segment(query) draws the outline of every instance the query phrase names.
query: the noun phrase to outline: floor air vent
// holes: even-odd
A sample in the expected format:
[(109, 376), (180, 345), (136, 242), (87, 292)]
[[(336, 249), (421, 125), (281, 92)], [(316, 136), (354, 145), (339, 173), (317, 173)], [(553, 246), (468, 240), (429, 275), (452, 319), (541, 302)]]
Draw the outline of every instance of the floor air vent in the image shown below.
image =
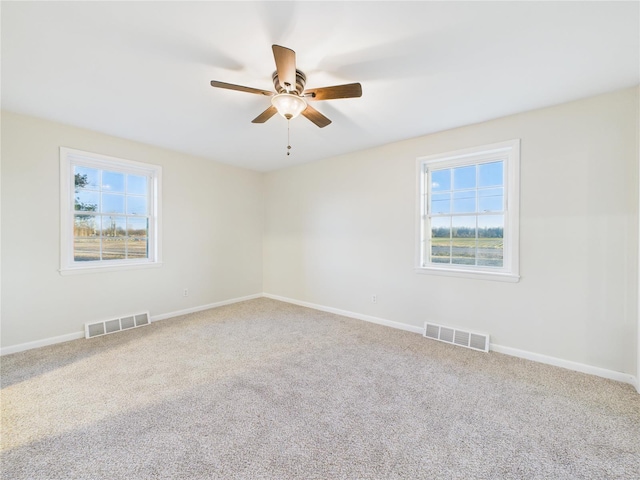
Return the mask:
[(85, 338), (91, 338), (121, 331), (146, 325), (150, 323), (148, 312), (142, 313), (104, 321), (89, 323), (85, 323)]
[(426, 322), (424, 332), (425, 337), (477, 350), (487, 352), (489, 351), (489, 335), (481, 333), (471, 332)]

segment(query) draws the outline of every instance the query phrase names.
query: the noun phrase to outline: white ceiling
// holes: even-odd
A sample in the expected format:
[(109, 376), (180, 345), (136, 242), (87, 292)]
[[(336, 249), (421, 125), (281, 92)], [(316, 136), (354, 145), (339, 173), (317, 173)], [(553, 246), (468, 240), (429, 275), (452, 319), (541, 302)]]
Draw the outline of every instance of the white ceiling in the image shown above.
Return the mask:
[[(1, 2), (2, 109), (37, 116), (260, 171), (267, 171), (623, 88), (640, 84), (639, 2), (145, 2)], [(213, 88), (208, 83), (213, 79), (272, 91), (271, 75), (275, 68), (271, 47), (274, 43), (296, 50), (298, 68), (306, 73), (308, 88), (360, 82), (364, 91), (361, 98), (313, 102), (313, 106), (334, 121), (322, 130), (302, 116), (291, 121), (292, 156), (286, 157), (287, 121), (278, 115), (262, 125), (250, 122), (269, 105), (269, 97)]]

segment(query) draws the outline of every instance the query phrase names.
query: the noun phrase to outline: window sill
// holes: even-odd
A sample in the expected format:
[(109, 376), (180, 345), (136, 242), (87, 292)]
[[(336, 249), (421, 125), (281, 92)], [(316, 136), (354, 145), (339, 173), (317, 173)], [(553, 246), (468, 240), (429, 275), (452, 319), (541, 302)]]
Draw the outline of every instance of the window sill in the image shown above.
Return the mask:
[(520, 276), (512, 273), (480, 271), (460, 269), (449, 269), (433, 267), (415, 267), (414, 269), (416, 273), (428, 275), (435, 275), (474, 279), (495, 281), (515, 283), (519, 282)]
[(58, 270), (60, 274), (64, 276), (68, 275), (85, 274), (104, 272), (111, 272), (127, 270), (151, 268), (158, 268), (163, 266), (162, 262), (154, 262), (152, 263), (131, 263), (112, 265), (72, 267), (62, 268)]

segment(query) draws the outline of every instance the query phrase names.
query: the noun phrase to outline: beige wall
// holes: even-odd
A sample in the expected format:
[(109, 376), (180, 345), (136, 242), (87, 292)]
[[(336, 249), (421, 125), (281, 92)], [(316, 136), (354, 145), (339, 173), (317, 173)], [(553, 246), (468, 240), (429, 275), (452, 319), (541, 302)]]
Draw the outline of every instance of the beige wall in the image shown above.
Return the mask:
[[(79, 332), (85, 322), (148, 309), (156, 316), (262, 292), (420, 327), (425, 320), (490, 332), (493, 344), (636, 376), (638, 287), (638, 87), (427, 136), (266, 174), (243, 170), (202, 159), (25, 116), (2, 112), (2, 347)], [(414, 273), (416, 157), (521, 138), (521, 281), (517, 284), (426, 275)], [(163, 268), (64, 276), (59, 275), (59, 150), (60, 146), (163, 165)], [(190, 297), (182, 297), (183, 288), (189, 288)], [(378, 304), (369, 300), (376, 293)]]
[[(2, 347), (12, 346), (81, 331), (85, 322), (148, 310), (152, 315), (160, 315), (262, 292), (263, 174), (51, 122), (2, 112)], [(163, 169), (163, 267), (157, 268), (63, 276), (59, 274), (59, 146), (161, 165)], [(183, 297), (183, 288), (189, 288), (189, 297)]]
[[(447, 131), (267, 174), (264, 249), (264, 289), (265, 293), (417, 326), (429, 321), (488, 332), (496, 345), (636, 375), (638, 269), (638, 89), (635, 88)], [(424, 275), (414, 272), (415, 233), (416, 157), (521, 138), (521, 217), (520, 240), (521, 282), (514, 283)], [(371, 294), (377, 294), (377, 304), (370, 303)]]

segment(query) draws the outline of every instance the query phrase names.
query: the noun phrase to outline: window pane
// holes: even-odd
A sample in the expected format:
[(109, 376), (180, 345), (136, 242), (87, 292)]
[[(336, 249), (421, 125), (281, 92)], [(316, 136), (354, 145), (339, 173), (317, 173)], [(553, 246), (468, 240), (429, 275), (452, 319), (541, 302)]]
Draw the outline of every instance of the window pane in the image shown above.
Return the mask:
[(476, 216), (466, 216), (462, 217), (452, 217), (452, 255), (451, 262), (454, 264), (475, 265), (476, 249)]
[(451, 236), (451, 217), (436, 217), (432, 218), (431, 225), (431, 234), (432, 238), (444, 238), (449, 239)]
[(460, 167), (453, 169), (453, 178), (454, 190), (473, 188), (477, 187), (476, 186), (476, 165)]
[(127, 258), (148, 258), (148, 222), (146, 218), (128, 218), (127, 223)]
[(503, 187), (497, 188), (490, 188), (482, 189), (478, 190), (479, 202), (479, 212), (496, 211), (501, 211), (504, 209), (503, 202)]
[(99, 181), (99, 171), (98, 169), (80, 166), (74, 166), (74, 172), (75, 186), (76, 192), (81, 189), (89, 189), (94, 190), (99, 189), (100, 182)]
[(485, 266), (502, 267), (504, 260), (504, 215), (478, 216), (478, 265)]
[(478, 166), (479, 170), (479, 187), (496, 186), (503, 185), (503, 161), (498, 161), (500, 162), (496, 162), (481, 164)]
[(451, 190), (451, 169), (445, 169), (443, 170), (436, 170), (431, 173), (431, 190), (435, 192), (436, 191), (447, 191)]
[(125, 214), (125, 196), (121, 194), (102, 193), (102, 206), (101, 213), (116, 213)]
[(453, 193), (453, 213), (476, 213), (476, 194), (475, 190), (466, 190), (468, 191), (456, 192)]
[(121, 173), (106, 171), (102, 171), (102, 191), (119, 192), (124, 192), (124, 186), (125, 174)]
[(503, 238), (504, 224), (504, 215), (479, 215), (478, 218), (478, 236), (488, 237), (496, 237)]
[(147, 193), (147, 177), (128, 174), (127, 177), (127, 193), (131, 194), (146, 195)]
[(148, 237), (129, 237), (127, 240), (127, 258), (148, 258)]
[(450, 238), (451, 234), (451, 217), (438, 217), (432, 218), (431, 225), (431, 261), (434, 263), (450, 263), (451, 253), (451, 242)]
[(79, 190), (75, 195), (75, 200), (74, 202), (76, 211), (98, 211), (100, 194), (96, 191), (84, 190)]
[(445, 214), (451, 212), (451, 208), (450, 193), (434, 193), (431, 197), (431, 214)]
[(103, 260), (125, 259), (126, 255), (125, 239), (126, 227), (126, 217), (112, 216), (102, 216), (102, 232)]
[(147, 215), (147, 198), (140, 196), (127, 196), (127, 209), (126, 213), (133, 215)]
[(127, 235), (131, 237), (141, 236), (146, 237), (148, 234), (148, 222), (147, 218), (128, 218), (127, 229)]
[(75, 261), (85, 261), (100, 260), (100, 249), (99, 222), (100, 218), (92, 215), (74, 215), (74, 241), (73, 248)]

